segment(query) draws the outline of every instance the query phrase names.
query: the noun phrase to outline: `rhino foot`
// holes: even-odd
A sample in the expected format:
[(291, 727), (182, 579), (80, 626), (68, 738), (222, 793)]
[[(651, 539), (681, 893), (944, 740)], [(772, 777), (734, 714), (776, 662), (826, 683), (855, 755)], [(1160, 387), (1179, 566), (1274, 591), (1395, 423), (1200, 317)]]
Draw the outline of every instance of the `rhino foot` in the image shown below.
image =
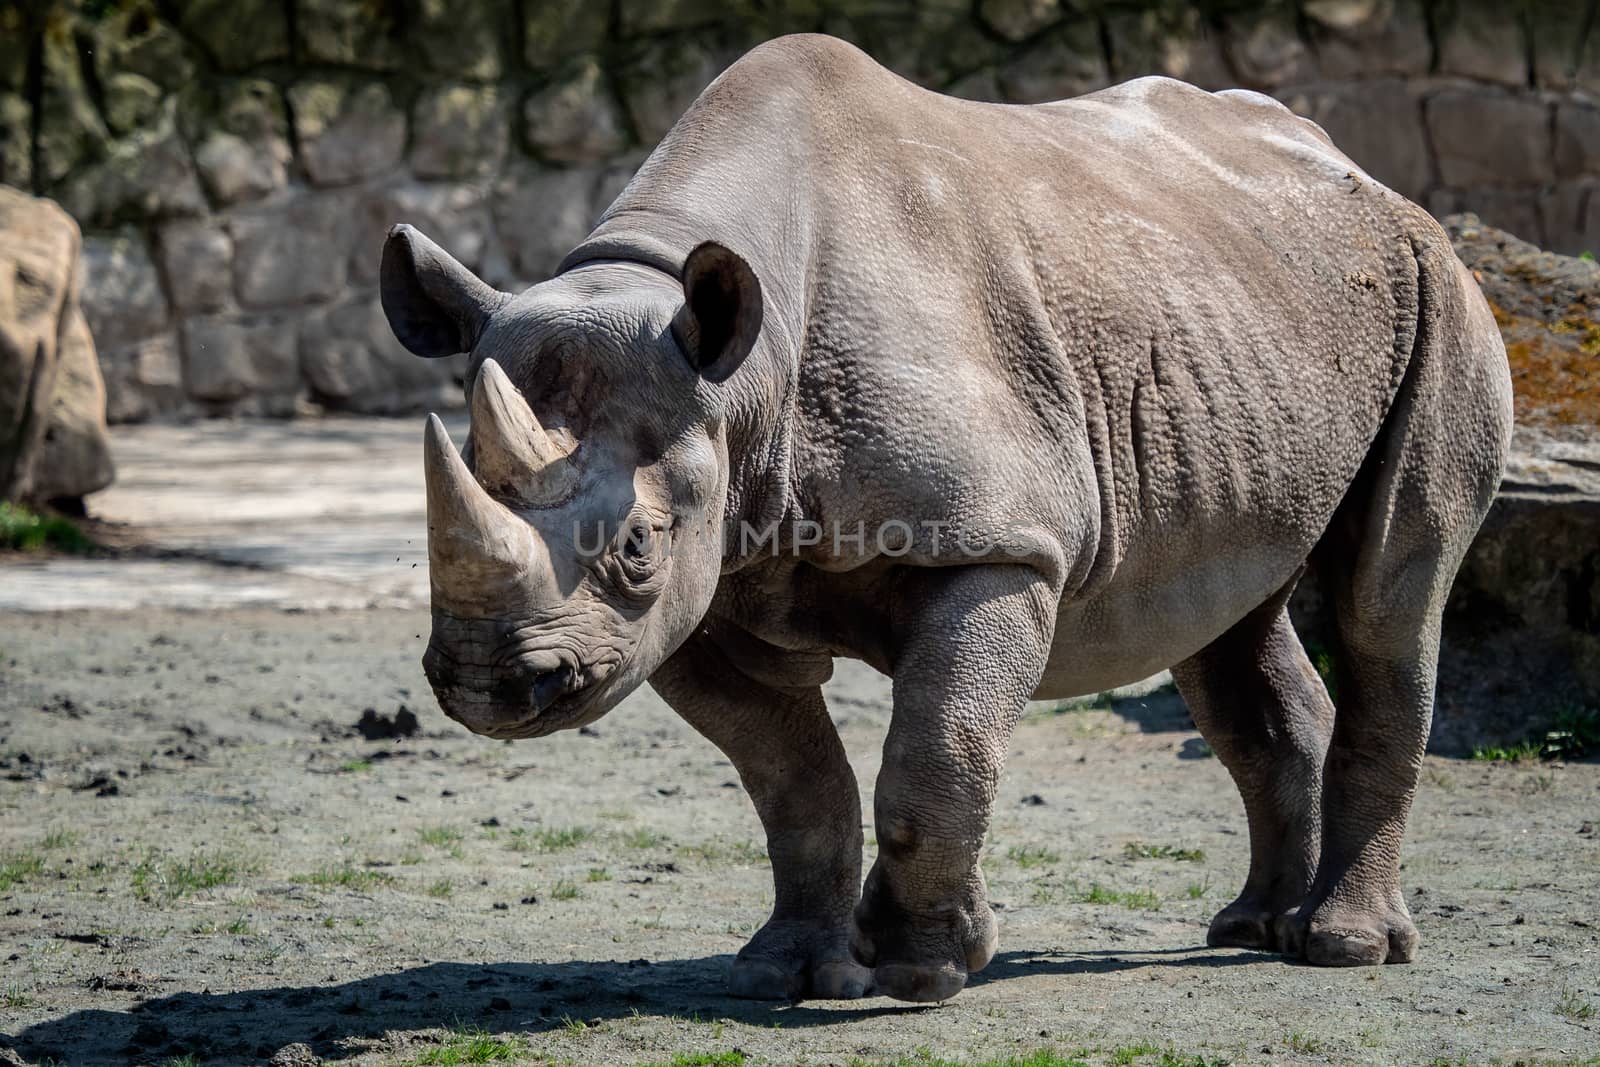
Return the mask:
[(1233, 947), (1274, 951), (1278, 946), (1275, 928), (1277, 914), (1255, 901), (1241, 899), (1225, 907), (1212, 919), (1207, 933), (1206, 944), (1212, 947)]
[(1276, 934), (1283, 953), (1314, 965), (1329, 966), (1361, 966), (1413, 962), (1421, 937), (1403, 904), (1360, 909), (1327, 901), (1315, 908), (1298, 908), (1284, 914), (1276, 921)]
[(872, 972), (850, 958), (847, 929), (843, 921), (830, 929), (802, 921), (772, 920), (737, 954), (729, 978), (729, 994), (735, 997), (758, 1000), (855, 999), (873, 994)]
[(914, 1002), (936, 1002), (951, 998), (965, 986), (969, 973), (981, 970), (992, 958), (998, 946), (998, 924), (982, 892), (955, 906), (948, 905), (936, 915), (915, 915), (893, 905), (876, 866), (856, 911), (850, 937), (850, 949), (854, 959), (871, 968), (877, 992), (895, 999)]

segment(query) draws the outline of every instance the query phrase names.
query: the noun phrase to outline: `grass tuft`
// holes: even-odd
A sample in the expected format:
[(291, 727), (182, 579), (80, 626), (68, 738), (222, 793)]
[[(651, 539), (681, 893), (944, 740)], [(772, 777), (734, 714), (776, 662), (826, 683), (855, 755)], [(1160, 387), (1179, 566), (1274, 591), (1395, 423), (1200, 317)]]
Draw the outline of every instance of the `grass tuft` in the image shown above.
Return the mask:
[(75, 554), (87, 553), (95, 547), (92, 541), (67, 519), (52, 515), (41, 515), (15, 504), (0, 502), (0, 550), (34, 551), (44, 547)]
[(460, 1065), (505, 1062), (517, 1059), (526, 1051), (526, 1043), (521, 1037), (496, 1037), (481, 1029), (459, 1029), (448, 1035), (442, 1043), (414, 1061), (415, 1067), (456, 1067)]
[(6, 891), (43, 872), (43, 862), (41, 858), (30, 851), (0, 856), (0, 892)]
[(1596, 1009), (1592, 1003), (1584, 1000), (1569, 988), (1563, 988), (1562, 995), (1556, 1006), (1557, 1013), (1574, 1021), (1585, 1021), (1595, 1017)]
[(1060, 861), (1060, 855), (1045, 847), (1027, 847), (1013, 846), (1006, 851), (1007, 858), (1021, 867), (1026, 869), (1055, 864)]
[(347, 863), (341, 866), (322, 868), (304, 875), (294, 876), (291, 881), (323, 888), (341, 887), (356, 890), (365, 890), (380, 885), (388, 885), (394, 881), (393, 876), (381, 871), (356, 867)]
[(1168, 845), (1154, 845), (1137, 841), (1127, 843), (1124, 847), (1125, 857), (1132, 859), (1167, 859), (1185, 862), (1204, 862), (1206, 858), (1205, 852), (1198, 848), (1181, 848)]
[(218, 853), (195, 852), (187, 859), (158, 862), (152, 855), (133, 869), (132, 888), (137, 898), (146, 902), (169, 901), (200, 891), (230, 884), (249, 868), (236, 857)]
[(554, 852), (573, 848), (592, 837), (592, 831), (586, 828), (578, 827), (528, 829), (519, 827), (508, 831), (506, 847), (514, 852)]
[(1160, 898), (1152, 891), (1147, 889), (1127, 891), (1114, 890), (1095, 883), (1082, 899), (1084, 903), (1103, 905), (1117, 904), (1132, 910), (1158, 910), (1160, 906)]

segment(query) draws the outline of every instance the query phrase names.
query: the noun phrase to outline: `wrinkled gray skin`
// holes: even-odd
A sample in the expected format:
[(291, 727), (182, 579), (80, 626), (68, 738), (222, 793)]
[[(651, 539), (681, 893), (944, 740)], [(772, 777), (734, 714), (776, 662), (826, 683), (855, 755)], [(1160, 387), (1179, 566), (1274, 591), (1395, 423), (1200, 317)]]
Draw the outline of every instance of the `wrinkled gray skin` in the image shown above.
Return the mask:
[[(1171, 667), (1198, 725), (1241, 788), (1253, 850), (1244, 891), (1213, 920), (1209, 943), (1273, 949), (1323, 965), (1409, 962), (1419, 942), (1398, 881), (1400, 847), (1428, 732), (1442, 607), (1452, 577), (1494, 493), (1508, 445), (1511, 394), (1504, 352), (1487, 306), (1430, 217), (1368, 177), (1316, 128), (1265, 97), (1146, 78), (1071, 101), (1019, 108), (966, 102), (920, 90), (835, 39), (796, 35), (758, 47), (707, 88), (556, 277), (514, 297), (492, 292), (410, 228), (397, 227), (385, 249), (383, 300), (399, 338), (423, 356), (474, 353), (472, 479), (436, 425), (428, 438), (434, 626), (426, 667), (445, 712), (491, 738), (532, 737), (593, 721), (644, 680), (733, 761), (765, 825), (776, 885), (775, 913), (734, 962), (732, 991), (753, 997), (949, 998), (994, 955), (998, 934), (977, 863), (1010, 735), (1026, 700), (1094, 692)], [(893, 678), (894, 709), (874, 798), (878, 856), (862, 887), (859, 792), (819, 690), (837, 656), (860, 658)], [(1337, 604), (1337, 714), (1288, 621), (1284, 603), (1310, 560)], [(779, 550), (739, 534), (779, 522)]]

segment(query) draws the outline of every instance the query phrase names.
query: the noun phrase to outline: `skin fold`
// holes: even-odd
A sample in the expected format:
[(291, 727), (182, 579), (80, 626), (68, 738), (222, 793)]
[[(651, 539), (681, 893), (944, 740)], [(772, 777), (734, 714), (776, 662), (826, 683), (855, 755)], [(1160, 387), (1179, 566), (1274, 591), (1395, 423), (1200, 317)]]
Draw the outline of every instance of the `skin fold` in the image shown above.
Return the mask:
[[(1214, 919), (1208, 939), (1339, 965), (1411, 961), (1419, 942), (1398, 881), (1400, 849), (1431, 715), (1441, 612), (1450, 583), (1496, 489), (1509, 443), (1512, 398), (1504, 351), (1487, 304), (1430, 216), (1365, 175), (1314, 126), (1265, 97), (1148, 78), (1053, 105), (1001, 106), (944, 98), (896, 77), (844, 42), (804, 34), (761, 45), (708, 86), (554, 278), (515, 296), (494, 292), (415, 230), (397, 225), (383, 250), (382, 301), (398, 338), (424, 358), (471, 351), (472, 438), (459, 456), (436, 423), (426, 443), (434, 628), (424, 665), (445, 712), (491, 738), (530, 738), (593, 721), (646, 680), (735, 765), (766, 829), (776, 888), (774, 915), (734, 961), (731, 990), (749, 997), (951, 997), (994, 955), (999, 934), (978, 862), (1011, 732), (1027, 701), (1110, 689), (1170, 666), (1199, 727), (1241, 789), (1253, 853), (1243, 892)], [(860, 794), (820, 692), (836, 656), (861, 659), (893, 678), (893, 714), (874, 795), (877, 856), (862, 882)], [(1288, 621), (1286, 602), (1307, 565), (1316, 566), (1336, 608), (1337, 711)]]

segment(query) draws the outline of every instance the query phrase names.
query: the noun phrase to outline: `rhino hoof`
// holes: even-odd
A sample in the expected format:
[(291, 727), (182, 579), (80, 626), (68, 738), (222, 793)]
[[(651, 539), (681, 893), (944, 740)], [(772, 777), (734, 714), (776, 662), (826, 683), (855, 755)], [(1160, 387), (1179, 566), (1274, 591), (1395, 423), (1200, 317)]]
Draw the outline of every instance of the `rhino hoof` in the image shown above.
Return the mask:
[(1279, 919), (1278, 933), (1286, 955), (1291, 955), (1317, 966), (1373, 966), (1388, 963), (1409, 963), (1414, 959), (1420, 942), (1420, 936), (1408, 916), (1401, 914), (1370, 916), (1363, 914), (1312, 914), (1308, 921), (1297, 912), (1292, 912)]
[(758, 959), (736, 959), (730, 973), (728, 987), (730, 996), (744, 999), (778, 1001), (795, 1001), (801, 999), (805, 991), (805, 981), (803, 973), (790, 972), (769, 961)]
[(1213, 947), (1233, 947), (1273, 951), (1277, 946), (1277, 939), (1274, 933), (1274, 918), (1269, 912), (1245, 906), (1231, 905), (1218, 913), (1211, 922), (1206, 939), (1207, 945)]
[(908, 963), (886, 963), (875, 967), (873, 975), (878, 991), (884, 995), (898, 1000), (923, 1003), (944, 1001), (954, 996), (965, 986), (968, 975), (966, 971), (950, 963), (931, 965)]

